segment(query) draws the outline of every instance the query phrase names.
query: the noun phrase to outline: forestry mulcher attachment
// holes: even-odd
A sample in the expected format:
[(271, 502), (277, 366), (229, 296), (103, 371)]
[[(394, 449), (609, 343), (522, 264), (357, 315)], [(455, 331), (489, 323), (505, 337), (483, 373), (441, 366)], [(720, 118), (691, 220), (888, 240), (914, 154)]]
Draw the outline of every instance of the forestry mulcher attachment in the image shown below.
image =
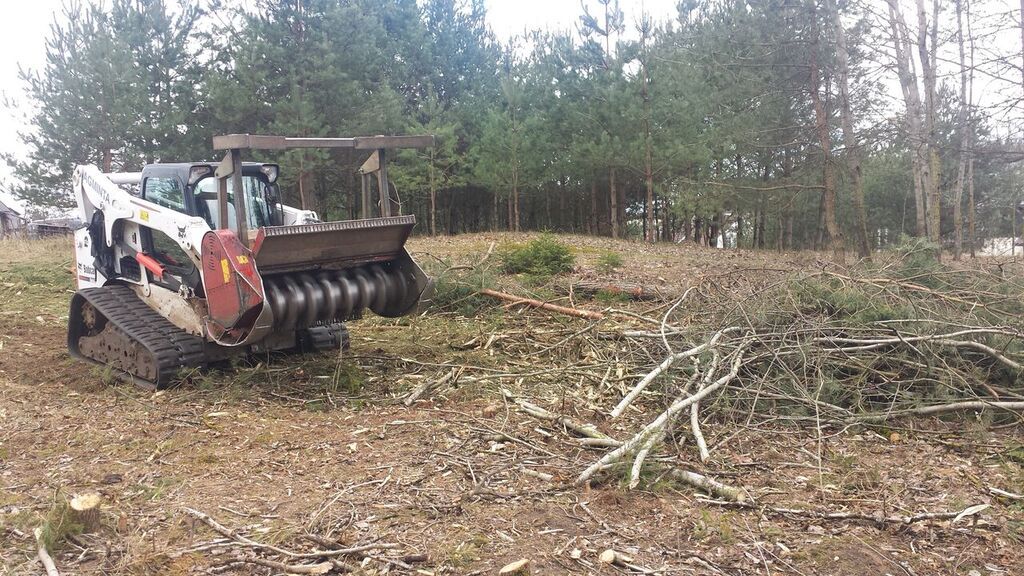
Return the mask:
[[(243, 134), (214, 137), (214, 149), (227, 151), (221, 163), (151, 164), (138, 173), (102, 173), (96, 166), (78, 166), (73, 181), (80, 219), (88, 225), (74, 233), (77, 289), (70, 306), (68, 344), (71, 355), (105, 366), (145, 387), (166, 388), (181, 370), (224, 360), (237, 355), (278, 350), (305, 352), (347, 348), (348, 334), (343, 322), (359, 318), (367, 309), (386, 318), (412, 314), (433, 285), (403, 246), (415, 223), (414, 215), (400, 215), (400, 205), (391, 197), (387, 174), (387, 149), (432, 147), (432, 136), (383, 136), (359, 138), (292, 138)], [(344, 148), (372, 151), (362, 169), (361, 219), (321, 223), (316, 213), (281, 204), (276, 164), (241, 162), (242, 149), (282, 150), (292, 148)], [(372, 201), (375, 180), (380, 202)]]

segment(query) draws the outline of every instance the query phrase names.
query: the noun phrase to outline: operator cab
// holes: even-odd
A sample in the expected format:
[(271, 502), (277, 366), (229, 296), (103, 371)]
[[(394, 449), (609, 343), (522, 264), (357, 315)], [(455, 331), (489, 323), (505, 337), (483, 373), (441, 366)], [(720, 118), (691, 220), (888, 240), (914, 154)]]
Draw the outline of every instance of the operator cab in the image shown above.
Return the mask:
[[(203, 218), (212, 229), (218, 229), (220, 218), (217, 195), (218, 183), (215, 173), (216, 165), (207, 163), (170, 163), (148, 165), (142, 170), (141, 189), (142, 198), (159, 206), (182, 213)], [(277, 179), (279, 169), (276, 164), (244, 163), (242, 171), (242, 187), (246, 195), (247, 229), (254, 230), (266, 226), (278, 226), (282, 224), (279, 189)], [(159, 230), (143, 226), (140, 229), (142, 251), (156, 260), (169, 274), (162, 278), (153, 278), (154, 282), (176, 291), (182, 283), (198, 293), (202, 292), (201, 276), (190, 256), (182, 250), (176, 239)], [(237, 233), (238, 225), (231, 183), (228, 182), (228, 228)]]
[[(142, 197), (147, 200), (163, 207), (193, 216), (203, 217), (212, 229), (218, 229), (220, 220), (219, 205), (217, 199), (218, 181), (214, 174), (217, 165), (210, 163), (147, 164), (142, 173)], [(277, 182), (279, 168), (276, 164), (244, 163), (242, 171), (242, 187), (246, 195), (247, 229), (252, 230), (266, 226), (280, 226), (283, 222), (279, 206), (280, 194)], [(238, 233), (238, 223), (234, 205), (233, 186), (228, 182), (228, 228)]]

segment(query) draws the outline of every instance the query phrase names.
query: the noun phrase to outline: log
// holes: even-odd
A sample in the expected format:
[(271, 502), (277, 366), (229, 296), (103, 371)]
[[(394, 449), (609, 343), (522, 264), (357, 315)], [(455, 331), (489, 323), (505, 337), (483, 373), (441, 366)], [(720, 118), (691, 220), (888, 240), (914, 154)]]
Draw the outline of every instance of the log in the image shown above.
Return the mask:
[(593, 311), (566, 307), (548, 303), (533, 299), (520, 297), (505, 293), (489, 289), (482, 289), (478, 293), (515, 304), (521, 304), (562, 314), (583, 318), (595, 320), (601, 320), (605, 317), (602, 313)]
[(599, 560), (602, 564), (624, 568), (630, 571), (642, 574), (656, 574), (662, 572), (653, 570), (647, 568), (633, 563), (633, 558), (629, 556), (611, 549), (607, 549), (599, 555)]
[(746, 501), (746, 496), (740, 489), (726, 485), (711, 478), (689, 471), (674, 468), (668, 473), (671, 478), (725, 499), (742, 504)]
[(600, 554), (599, 561), (604, 564), (621, 566), (624, 567), (632, 562), (632, 558), (628, 556), (611, 549), (607, 549)]
[(35, 528), (34, 533), (37, 543), (37, 555), (46, 572), (47, 576), (61, 576), (52, 558), (47, 551), (41, 539), (42, 533), (42, 528)]
[(632, 300), (643, 301), (664, 299), (665, 295), (655, 290), (636, 283), (604, 281), (580, 280), (572, 285), (572, 291), (583, 296), (592, 297), (599, 293), (626, 297)]
[(100, 510), (102, 502), (102, 496), (96, 492), (74, 496), (70, 502), (70, 508), (72, 521), (82, 527), (84, 533), (91, 533), (96, 531), (100, 526)]

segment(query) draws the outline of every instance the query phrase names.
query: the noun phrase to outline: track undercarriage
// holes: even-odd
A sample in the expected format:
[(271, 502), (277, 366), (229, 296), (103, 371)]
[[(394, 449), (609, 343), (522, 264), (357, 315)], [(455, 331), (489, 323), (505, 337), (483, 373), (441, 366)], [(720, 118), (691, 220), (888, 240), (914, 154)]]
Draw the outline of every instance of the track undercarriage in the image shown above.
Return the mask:
[[(222, 347), (185, 332), (160, 315), (139, 298), (133, 289), (126, 285), (113, 284), (107, 286), (80, 290), (74, 296), (70, 309), (68, 344), (71, 355), (111, 369), (113, 375), (147, 389), (164, 389), (173, 384), (183, 371), (227, 360), (243, 352), (236, 348)], [(321, 352), (349, 348), (349, 333), (342, 322), (330, 322), (294, 330), (292, 338), (282, 339), (273, 350), (284, 352)], [(269, 346), (246, 351), (272, 351)]]

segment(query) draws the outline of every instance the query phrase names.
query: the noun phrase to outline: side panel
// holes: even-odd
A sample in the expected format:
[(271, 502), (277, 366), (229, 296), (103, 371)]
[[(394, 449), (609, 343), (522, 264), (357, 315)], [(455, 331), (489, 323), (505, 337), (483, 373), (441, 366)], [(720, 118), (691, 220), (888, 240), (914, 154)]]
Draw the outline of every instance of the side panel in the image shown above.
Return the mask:
[(74, 231), (74, 272), (77, 289), (102, 286), (106, 282), (106, 278), (97, 270), (92, 253), (92, 241), (87, 227)]
[(236, 235), (231, 230), (215, 230), (207, 233), (202, 240), (202, 274), (208, 309), (207, 331), (210, 337), (221, 345), (234, 346), (254, 341), (265, 336), (273, 321), (265, 303), (263, 283), (249, 250), (239, 242)]

